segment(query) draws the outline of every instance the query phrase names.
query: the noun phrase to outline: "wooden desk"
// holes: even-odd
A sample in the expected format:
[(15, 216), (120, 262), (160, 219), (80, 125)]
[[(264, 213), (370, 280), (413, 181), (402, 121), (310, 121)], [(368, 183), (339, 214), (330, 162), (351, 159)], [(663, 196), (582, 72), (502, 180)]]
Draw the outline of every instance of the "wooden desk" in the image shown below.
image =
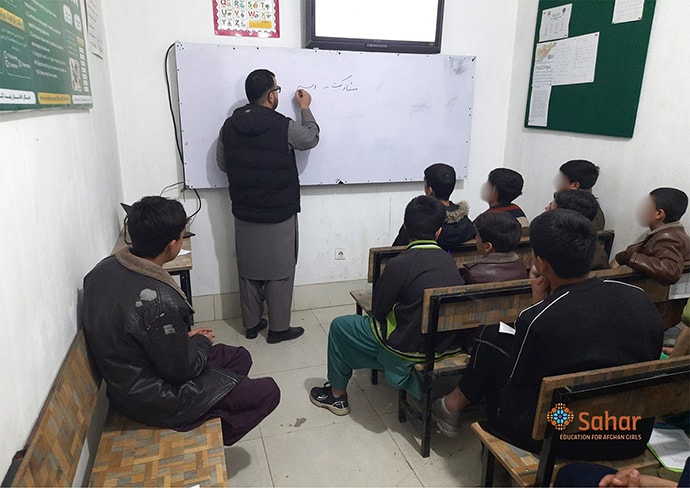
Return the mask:
[[(163, 268), (172, 275), (178, 275), (180, 278), (180, 287), (187, 296), (189, 303), (192, 304), (192, 294), (190, 272), (193, 266), (192, 253), (191, 238), (188, 237), (183, 239), (183, 245), (182, 249), (190, 252), (179, 255), (172, 261), (165, 264)], [(113, 249), (112, 254), (114, 254), (127, 246), (124, 239), (124, 231), (122, 231)]]

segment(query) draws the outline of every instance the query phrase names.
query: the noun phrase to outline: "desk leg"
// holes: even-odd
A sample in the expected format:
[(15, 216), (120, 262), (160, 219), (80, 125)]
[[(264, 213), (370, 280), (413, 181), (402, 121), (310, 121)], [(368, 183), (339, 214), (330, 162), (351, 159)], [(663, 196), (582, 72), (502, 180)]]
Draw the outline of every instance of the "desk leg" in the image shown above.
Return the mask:
[[(190, 273), (188, 270), (180, 272), (180, 286), (182, 290), (185, 294), (190, 304), (192, 304), (192, 297), (191, 282)], [(194, 325), (194, 318), (192, 314), (191, 321), (191, 325)]]

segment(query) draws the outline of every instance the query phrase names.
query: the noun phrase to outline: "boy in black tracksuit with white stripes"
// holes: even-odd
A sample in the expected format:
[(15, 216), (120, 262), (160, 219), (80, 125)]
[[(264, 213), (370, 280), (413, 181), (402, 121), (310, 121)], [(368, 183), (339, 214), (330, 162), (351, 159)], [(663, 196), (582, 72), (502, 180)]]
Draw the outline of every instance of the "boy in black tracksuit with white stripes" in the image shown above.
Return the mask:
[[(488, 431), (521, 448), (538, 453), (541, 444), (532, 439), (531, 435), (541, 382), (544, 377), (617, 366), (658, 359), (661, 351), (663, 332), (660, 316), (644, 291), (637, 287), (616, 281), (589, 277), (589, 268), (596, 244), (596, 235), (589, 220), (573, 211), (560, 209), (540, 215), (530, 226), (530, 238), (538, 274), (532, 284), (536, 303), (522, 312), (513, 327), (486, 326), (480, 329), (470, 365), (454, 391), (434, 403), (433, 412), (440, 429), (451, 437), (457, 435), (461, 411), (464, 407), (487, 397), (487, 420), (483, 425)], [(634, 457), (644, 452), (653, 424), (653, 419), (644, 419), (637, 423), (639, 440), (585, 441), (578, 440), (561, 443), (559, 456), (578, 459), (618, 459)], [(626, 415), (626, 412), (611, 412), (612, 415)]]

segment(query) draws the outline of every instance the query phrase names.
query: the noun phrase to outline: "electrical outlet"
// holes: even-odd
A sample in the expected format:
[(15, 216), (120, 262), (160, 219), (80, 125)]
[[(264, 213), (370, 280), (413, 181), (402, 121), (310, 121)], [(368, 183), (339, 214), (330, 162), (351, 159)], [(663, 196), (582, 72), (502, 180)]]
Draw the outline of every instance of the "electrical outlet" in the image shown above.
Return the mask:
[(335, 260), (345, 260), (346, 258), (346, 250), (343, 248), (338, 248), (336, 249), (335, 250), (335, 257), (334, 255)]

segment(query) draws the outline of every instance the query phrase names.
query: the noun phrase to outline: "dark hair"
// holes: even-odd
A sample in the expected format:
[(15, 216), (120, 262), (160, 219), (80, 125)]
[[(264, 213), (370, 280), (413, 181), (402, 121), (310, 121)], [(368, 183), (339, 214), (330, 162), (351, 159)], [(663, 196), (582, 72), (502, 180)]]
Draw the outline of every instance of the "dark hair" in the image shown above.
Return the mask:
[(503, 168), (498, 168), (490, 171), (488, 178), (489, 183), (495, 188), (498, 194), (498, 202), (502, 204), (508, 204), (513, 202), (516, 198), (522, 194), (524, 182), (523, 178), (518, 172), (511, 169)]
[(446, 215), (446, 211), (442, 204), (435, 198), (427, 196), (420, 196), (413, 199), (407, 206), (405, 210), (404, 220), (404, 224), (411, 241), (418, 240), (434, 240), (436, 232), (445, 222)]
[(597, 237), (590, 220), (572, 210), (557, 209), (542, 214), (535, 218), (530, 227), (530, 242), (535, 256), (540, 257), (549, 263), (556, 274), (563, 279), (582, 277), (590, 271), (597, 241)]
[(435, 197), (440, 200), (448, 200), (455, 187), (456, 181), (456, 173), (453, 167), (444, 163), (435, 163), (425, 169), (424, 176), (428, 187), (433, 189)]
[(673, 222), (679, 220), (683, 216), (687, 209), (688, 203), (688, 197), (683, 191), (674, 188), (662, 187), (651, 191), (650, 194), (653, 198), (657, 210), (664, 210), (665, 214), (664, 223)]
[(255, 103), (259, 101), (268, 94), (268, 92), (274, 88), (275, 76), (271, 71), (264, 69), (258, 69), (251, 72), (247, 77), (245, 81), (245, 91), (247, 98), (250, 103)]
[(132, 241), (132, 251), (135, 255), (146, 258), (154, 258), (160, 255), (171, 240), (178, 240), (187, 223), (187, 217), (183, 205), (178, 201), (156, 196), (149, 196), (143, 198), (130, 207), (127, 212), (127, 229)]
[(583, 189), (587, 190), (592, 189), (597, 182), (600, 170), (598, 166), (587, 160), (570, 160), (560, 166), (560, 172), (567, 178), (570, 183), (579, 183), (579, 189)]
[(556, 203), (557, 208), (576, 211), (591, 221), (593, 221), (597, 214), (599, 209), (599, 205), (597, 199), (591, 192), (575, 190), (562, 190), (554, 194), (554, 200)]
[(478, 216), (474, 221), (475, 228), (482, 241), (491, 243), (496, 252), (510, 252), (516, 250), (520, 241), (522, 233), (522, 228), (520, 224), (513, 216), (506, 212), (487, 212)]

